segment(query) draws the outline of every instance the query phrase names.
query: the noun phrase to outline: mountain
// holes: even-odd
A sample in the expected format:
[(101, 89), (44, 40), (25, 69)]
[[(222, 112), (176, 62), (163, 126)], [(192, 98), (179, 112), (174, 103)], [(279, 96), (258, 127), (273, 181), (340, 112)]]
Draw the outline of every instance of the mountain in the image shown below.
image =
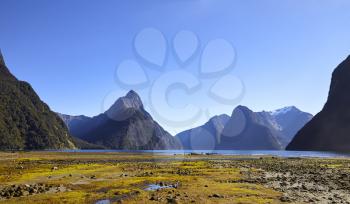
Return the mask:
[(266, 149), (273, 150), (284, 149), (294, 136), (299, 129), (301, 128), (312, 118), (311, 114), (303, 112), (293, 106), (284, 108), (269, 112), (265, 111), (259, 112), (254, 112), (243, 106), (238, 106), (233, 112), (231, 117), (225, 115), (215, 116), (202, 126), (185, 131), (178, 134), (176, 136), (182, 144), (185, 149), (216, 149), (220, 150), (225, 149)]
[(69, 130), (69, 131), (71, 134), (72, 135), (79, 135), (83, 134), (80, 132), (84, 132), (88, 124), (91, 120), (92, 118), (83, 115), (77, 116), (72, 116), (64, 114), (58, 113), (56, 113), (64, 122)]
[(308, 123), (298, 132), (292, 142), (288, 145), (287, 150), (304, 150), (327, 151), (350, 151), (350, 106), (349, 108), (350, 100), (350, 56), (340, 64), (333, 72), (328, 98), (326, 103), (321, 111)]
[(228, 149), (251, 150), (278, 150), (283, 148), (278, 139), (277, 134), (274, 130), (264, 125), (264, 118), (259, 114), (255, 113), (246, 107), (244, 106), (238, 106), (233, 112), (230, 119), (225, 126), (221, 136), (221, 142), (219, 145), (219, 149)]
[(269, 112), (275, 122), (278, 126), (278, 128), (277, 128), (280, 133), (280, 137), (279, 139), (284, 148), (289, 144), (299, 130), (307, 123), (313, 118), (313, 115), (309, 113), (300, 110), (294, 106), (290, 106), (270, 112)]
[(11, 74), (6, 65), (3, 57), (0, 51), (0, 150), (29, 150), (52, 149), (69, 149), (76, 148), (63, 121), (43, 102), (42, 102), (29, 83), (19, 80)]
[(180, 143), (171, 135), (162, 128), (158, 123), (154, 121), (150, 114), (145, 111), (141, 100), (137, 93), (133, 91), (129, 91), (126, 96), (120, 98), (104, 113), (94, 117), (90, 118), (83, 116), (74, 116), (60, 115), (66, 122), (72, 135), (93, 144), (99, 145), (111, 149), (142, 150), (165, 149), (180, 149), (181, 147)]
[(228, 115), (224, 114), (223, 115), (215, 116), (202, 126), (188, 130), (182, 132), (176, 135), (176, 137), (181, 143), (183, 147), (183, 149), (210, 149), (220, 142), (221, 137), (220, 137), (225, 125), (229, 121), (230, 117)]

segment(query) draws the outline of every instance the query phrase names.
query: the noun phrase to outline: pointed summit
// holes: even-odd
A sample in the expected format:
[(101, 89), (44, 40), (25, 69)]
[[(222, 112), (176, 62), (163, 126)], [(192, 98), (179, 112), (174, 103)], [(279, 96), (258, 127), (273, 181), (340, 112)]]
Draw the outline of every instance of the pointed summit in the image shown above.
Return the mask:
[(241, 105), (237, 106), (234, 110), (235, 112), (235, 110), (239, 110), (247, 112), (252, 112), (248, 107)]
[(140, 98), (138, 94), (133, 90), (130, 90), (126, 95), (125, 97), (131, 99), (139, 99)]
[(345, 61), (350, 61), (350, 56), (349, 54)]
[(133, 115), (135, 111), (138, 111), (143, 110), (143, 104), (140, 97), (139, 96), (135, 91), (131, 90), (123, 97), (118, 98), (116, 102), (106, 111), (106, 114), (112, 119), (119, 121), (125, 120)]
[(140, 109), (142, 107), (143, 107), (142, 101), (140, 97), (134, 90), (130, 90), (125, 96), (120, 98), (120, 99), (117, 100), (120, 101), (124, 101), (122, 102), (127, 103), (129, 108)]
[(129, 91), (125, 96), (121, 97), (104, 113), (89, 119), (81, 121), (77, 120), (73, 131), (73, 121), (72, 121), (70, 130), (73, 135), (90, 143), (95, 144), (102, 145), (108, 149), (131, 150), (147, 150), (170, 149), (181, 149), (180, 143), (160, 126), (143, 107), (141, 99), (135, 91)]
[(1, 51), (0, 49), (0, 79), (11, 80), (17, 80), (16, 77), (14, 77), (8, 69), (5, 63), (5, 61)]
[(1, 49), (0, 50), (0, 66), (5, 66), (5, 62), (2, 54)]

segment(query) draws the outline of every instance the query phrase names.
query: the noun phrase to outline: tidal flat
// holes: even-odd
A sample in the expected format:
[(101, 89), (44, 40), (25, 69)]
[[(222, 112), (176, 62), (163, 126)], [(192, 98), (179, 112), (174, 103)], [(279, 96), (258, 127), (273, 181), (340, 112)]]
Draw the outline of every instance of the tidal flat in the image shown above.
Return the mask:
[(113, 152), (109, 153), (57, 152), (1, 152), (0, 157), (0, 203), (73, 203), (77, 204), (82, 203), (102, 204), (115, 203), (350, 203), (350, 160), (346, 158), (283, 158), (267, 156), (240, 156), (206, 155), (164, 155), (148, 153), (123, 153)]

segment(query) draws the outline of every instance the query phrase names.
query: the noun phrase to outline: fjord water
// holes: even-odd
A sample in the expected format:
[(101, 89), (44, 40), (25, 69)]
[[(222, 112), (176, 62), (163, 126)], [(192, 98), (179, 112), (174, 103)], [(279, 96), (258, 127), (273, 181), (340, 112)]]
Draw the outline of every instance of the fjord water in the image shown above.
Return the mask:
[(61, 150), (64, 152), (74, 152), (83, 153), (81, 152), (90, 153), (106, 153), (110, 152), (131, 153), (147, 153), (159, 155), (183, 155), (198, 154), (217, 155), (221, 155), (244, 156), (273, 156), (286, 158), (290, 157), (311, 158), (350, 158), (350, 153), (337, 152), (315, 151), (282, 151), (260, 150)]

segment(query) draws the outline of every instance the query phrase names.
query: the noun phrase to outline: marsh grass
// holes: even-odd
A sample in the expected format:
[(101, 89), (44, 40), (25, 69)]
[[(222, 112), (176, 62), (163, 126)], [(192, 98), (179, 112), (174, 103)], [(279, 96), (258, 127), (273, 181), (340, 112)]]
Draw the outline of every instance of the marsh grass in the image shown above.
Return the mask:
[[(39, 194), (5, 200), (0, 200), (0, 203), (24, 203), (28, 204), (35, 203), (92, 203), (102, 199), (112, 199), (120, 198), (126, 203), (156, 203), (150, 198), (155, 197), (162, 203), (166, 203), (169, 196), (176, 197), (178, 203), (263, 203), (277, 203), (281, 193), (255, 184), (224, 182), (228, 181), (238, 181), (242, 176), (239, 169), (215, 164), (208, 160), (202, 160), (198, 157), (189, 161), (158, 161), (167, 157), (161, 156), (152, 162), (154, 155), (140, 154), (141, 155), (100, 153), (90, 154), (45, 153), (35, 152), (33, 153), (25, 153), (3, 154), (8, 158), (1, 158), (0, 171), (1, 186), (16, 184), (29, 184), (36, 183), (59, 184), (66, 186), (69, 190), (65, 192)], [(154, 192), (144, 190), (148, 184), (161, 183), (181, 183), (177, 189), (166, 189)], [(212, 197), (213, 193), (221, 197)], [(58, 166), (57, 170), (51, 169)]]

